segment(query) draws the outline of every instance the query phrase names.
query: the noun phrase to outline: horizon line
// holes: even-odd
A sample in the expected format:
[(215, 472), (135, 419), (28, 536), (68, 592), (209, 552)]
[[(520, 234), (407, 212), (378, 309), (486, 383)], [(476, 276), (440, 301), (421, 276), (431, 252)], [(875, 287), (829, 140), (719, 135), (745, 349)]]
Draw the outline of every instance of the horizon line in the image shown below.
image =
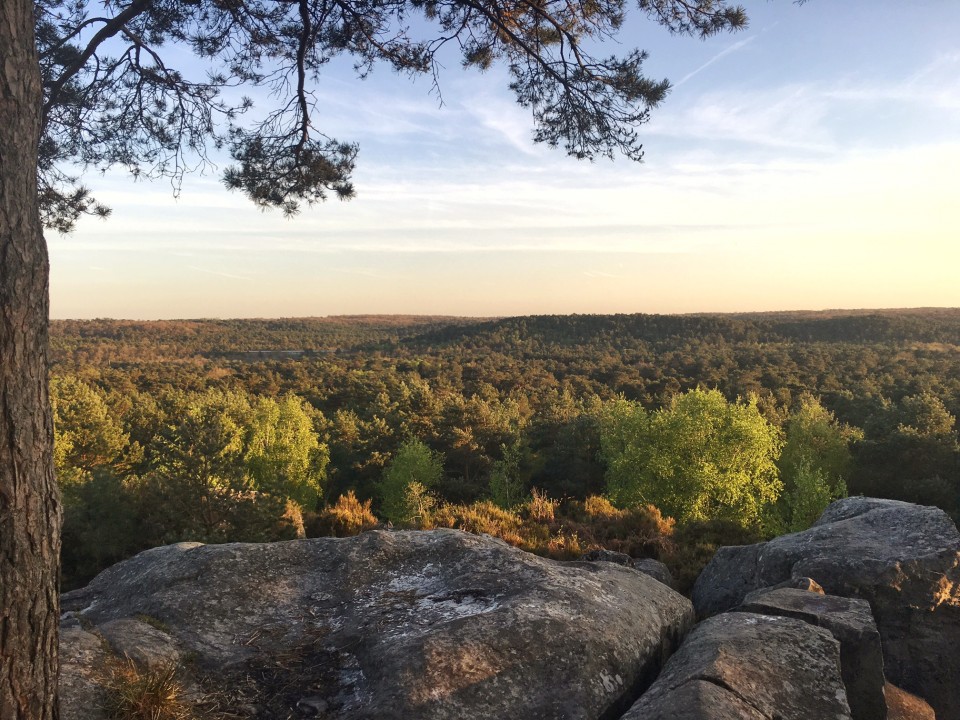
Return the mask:
[(450, 320), (469, 320), (486, 321), (530, 317), (607, 317), (640, 315), (685, 317), (710, 315), (739, 316), (749, 315), (846, 313), (852, 315), (871, 313), (910, 313), (944, 311), (960, 311), (960, 306), (909, 306), (898, 307), (820, 308), (722, 311), (708, 310), (681, 312), (635, 312), (532, 313), (489, 315), (465, 315), (422, 313), (343, 313), (323, 315), (300, 315), (235, 317), (217, 316), (169, 318), (131, 318), (102, 316), (85, 318), (65, 317), (49, 318), (49, 322), (95, 322), (100, 321), (150, 323), (155, 322), (196, 322), (241, 321), (313, 320), (396, 318)]

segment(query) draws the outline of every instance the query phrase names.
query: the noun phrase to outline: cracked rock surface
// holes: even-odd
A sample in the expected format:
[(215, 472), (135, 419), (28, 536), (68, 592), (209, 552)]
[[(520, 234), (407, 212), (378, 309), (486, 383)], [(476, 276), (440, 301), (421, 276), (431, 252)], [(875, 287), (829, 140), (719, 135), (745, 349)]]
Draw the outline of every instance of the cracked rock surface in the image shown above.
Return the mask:
[(658, 680), (624, 716), (624, 720), (663, 720), (694, 717), (698, 720), (810, 720), (848, 720), (851, 715), (840, 671), (840, 645), (829, 631), (796, 619), (743, 612), (719, 615), (697, 625), (676, 654), (670, 659)]
[(796, 588), (782, 588), (752, 593), (738, 611), (795, 618), (828, 630), (840, 643), (841, 674), (847, 693), (853, 720), (883, 720), (887, 715), (884, 687), (885, 683), (881, 642), (869, 604), (865, 600), (827, 595)]
[[(230, 688), (230, 697), (218, 701), (233, 717), (262, 718), (311, 717), (365, 719), (517, 718), (606, 720), (620, 715), (652, 680), (694, 622), (689, 600), (641, 572), (608, 563), (561, 563), (530, 555), (489, 537), (439, 529), (431, 532), (368, 532), (354, 538), (324, 538), (265, 544), (202, 545), (187, 543), (150, 550), (108, 569), (86, 587), (61, 598), (65, 621), (113, 638), (113, 647), (135, 647), (118, 631), (136, 621), (150, 623), (154, 646), (189, 660), (186, 669), (203, 689)], [(63, 720), (88, 720), (83, 699), (70, 696), (76, 686), (65, 677), (65, 707), (81, 709)]]
[(721, 548), (697, 580), (692, 597), (699, 616), (704, 617), (739, 606), (748, 592), (798, 578), (812, 578), (829, 595), (863, 599), (870, 604), (882, 642), (885, 676), (895, 684), (928, 700), (940, 720), (960, 720), (960, 656), (955, 652), (960, 643), (960, 533), (950, 517), (940, 509), (891, 500), (853, 497), (833, 502), (812, 528), (755, 545)]

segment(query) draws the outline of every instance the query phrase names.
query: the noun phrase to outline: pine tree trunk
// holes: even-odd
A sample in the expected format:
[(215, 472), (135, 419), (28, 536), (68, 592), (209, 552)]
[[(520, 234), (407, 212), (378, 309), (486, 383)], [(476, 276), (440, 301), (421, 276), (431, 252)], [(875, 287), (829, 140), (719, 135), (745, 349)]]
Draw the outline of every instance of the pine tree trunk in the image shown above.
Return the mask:
[(37, 149), (40, 130), (41, 87), (34, 40), (34, 11), (31, 0), (0, 0), (0, 717), (4, 720), (45, 720), (57, 718), (59, 544), (61, 512), (52, 466), (52, 422), (49, 405), (47, 372), (48, 262), (38, 211), (36, 185)]

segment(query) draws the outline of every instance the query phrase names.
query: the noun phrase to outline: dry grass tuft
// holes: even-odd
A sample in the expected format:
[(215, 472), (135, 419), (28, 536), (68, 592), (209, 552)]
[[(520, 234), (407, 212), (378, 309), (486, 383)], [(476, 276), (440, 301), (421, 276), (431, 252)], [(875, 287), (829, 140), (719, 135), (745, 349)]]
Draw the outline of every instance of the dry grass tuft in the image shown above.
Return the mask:
[(184, 691), (177, 677), (177, 666), (172, 664), (153, 670), (141, 669), (131, 660), (117, 668), (108, 682), (104, 708), (107, 717), (111, 720), (193, 720), (195, 716), (189, 703), (183, 699)]
[(546, 495), (546, 493), (536, 488), (533, 488), (531, 498), (527, 504), (526, 510), (529, 517), (533, 520), (546, 523), (552, 523), (555, 519), (555, 514), (559, 503)]

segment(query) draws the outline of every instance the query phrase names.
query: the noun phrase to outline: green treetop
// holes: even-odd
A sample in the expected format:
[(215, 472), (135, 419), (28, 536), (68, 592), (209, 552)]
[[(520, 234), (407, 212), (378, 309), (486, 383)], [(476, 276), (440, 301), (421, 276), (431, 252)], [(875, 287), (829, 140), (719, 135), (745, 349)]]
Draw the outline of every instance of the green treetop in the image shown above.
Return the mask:
[(421, 440), (413, 439), (404, 443), (384, 471), (380, 487), (382, 501), (380, 514), (397, 525), (408, 526), (425, 517), (433, 507), (434, 502), (430, 491), (438, 485), (443, 474), (442, 458), (431, 450)]
[(746, 402), (728, 402), (719, 391), (697, 389), (674, 397), (668, 406), (650, 413), (639, 404), (621, 399), (608, 404), (601, 423), (601, 453), (608, 466), (607, 483), (609, 496), (620, 508), (651, 503), (680, 522), (714, 519), (727, 519), (749, 527), (761, 526), (766, 509), (777, 499), (782, 488), (776, 463), (782, 444), (780, 431), (764, 419), (753, 400)]

